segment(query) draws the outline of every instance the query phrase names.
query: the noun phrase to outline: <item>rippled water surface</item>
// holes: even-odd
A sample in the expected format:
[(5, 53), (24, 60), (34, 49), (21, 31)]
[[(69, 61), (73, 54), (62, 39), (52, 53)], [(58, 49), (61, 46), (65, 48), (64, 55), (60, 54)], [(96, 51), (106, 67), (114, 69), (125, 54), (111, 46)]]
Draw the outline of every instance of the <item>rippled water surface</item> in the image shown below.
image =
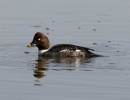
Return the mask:
[[(0, 96), (1, 100), (55, 100), (111, 100), (130, 100), (130, 5), (130, 0), (97, 0), (99, 1), (93, 0), (43, 0), (27, 0), (29, 1), (24, 0), (20, 1), (16, 0), (2, 0), (0, 4), (0, 52)], [(62, 43), (66, 43), (78, 45), (88, 47), (94, 49), (94, 53), (100, 54), (106, 57), (88, 58), (69, 58), (55, 59), (39, 58), (37, 54), (38, 52), (36, 47), (32, 48), (27, 48), (27, 44), (31, 42), (35, 33), (39, 31), (44, 32), (51, 42), (51, 46)]]

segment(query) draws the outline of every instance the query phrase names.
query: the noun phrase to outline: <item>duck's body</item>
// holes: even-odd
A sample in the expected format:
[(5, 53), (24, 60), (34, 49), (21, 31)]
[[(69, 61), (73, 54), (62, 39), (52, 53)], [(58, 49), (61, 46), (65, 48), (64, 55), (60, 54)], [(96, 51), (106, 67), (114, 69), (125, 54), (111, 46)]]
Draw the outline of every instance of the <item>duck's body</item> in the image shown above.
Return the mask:
[(87, 48), (74, 45), (68, 44), (59, 44), (57, 45), (56, 45), (52, 47), (48, 50), (44, 52), (44, 50), (40, 50), (39, 55), (51, 57), (51, 56), (54, 57), (88, 57), (97, 56), (97, 55), (89, 51), (89, 50), (93, 50), (88, 48)]
[(50, 43), (48, 39), (43, 33), (39, 32), (37, 32), (34, 37), (33, 41), (29, 44), (28, 43), (28, 47), (30, 47), (34, 45), (38, 47), (39, 51), (39, 55), (41, 56), (48, 57), (97, 57), (101, 56), (94, 53), (90, 52), (95, 50), (88, 48), (74, 45), (68, 44), (59, 44), (54, 46), (50, 48), (48, 47), (50, 47)]

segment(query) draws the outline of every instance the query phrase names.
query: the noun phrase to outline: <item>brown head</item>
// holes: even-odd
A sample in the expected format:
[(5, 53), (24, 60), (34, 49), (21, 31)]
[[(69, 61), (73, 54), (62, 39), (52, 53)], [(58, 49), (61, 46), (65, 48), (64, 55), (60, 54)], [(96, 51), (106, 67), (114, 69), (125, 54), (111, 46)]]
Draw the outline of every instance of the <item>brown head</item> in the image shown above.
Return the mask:
[(33, 46), (37, 46), (39, 50), (49, 49), (50, 45), (49, 39), (41, 32), (37, 32), (34, 36), (33, 41), (29, 44), (26, 46), (29, 47), (29, 48)]

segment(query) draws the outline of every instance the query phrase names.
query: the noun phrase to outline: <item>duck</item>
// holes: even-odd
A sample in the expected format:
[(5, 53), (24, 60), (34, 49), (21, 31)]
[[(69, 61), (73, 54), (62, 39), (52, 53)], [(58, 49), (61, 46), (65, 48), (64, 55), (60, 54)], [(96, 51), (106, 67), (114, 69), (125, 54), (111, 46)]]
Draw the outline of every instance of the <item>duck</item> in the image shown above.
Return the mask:
[(100, 57), (101, 55), (96, 54), (91, 51), (96, 51), (94, 50), (89, 48), (76, 45), (70, 44), (59, 44), (55, 45), (50, 48), (50, 42), (47, 36), (45, 35), (43, 35), (45, 34), (41, 32), (37, 32), (34, 36), (32, 42), (27, 45), (28, 48), (35, 46), (38, 47), (38, 54), (39, 56), (48, 57), (84, 57), (82, 58), (89, 57)]

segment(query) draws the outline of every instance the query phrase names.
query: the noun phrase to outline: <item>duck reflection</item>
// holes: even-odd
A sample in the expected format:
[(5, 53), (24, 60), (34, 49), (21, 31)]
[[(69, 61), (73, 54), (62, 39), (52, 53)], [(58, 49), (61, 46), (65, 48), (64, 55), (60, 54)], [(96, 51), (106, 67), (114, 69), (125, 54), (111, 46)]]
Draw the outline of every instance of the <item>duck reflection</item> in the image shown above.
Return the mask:
[(47, 64), (49, 63), (49, 59), (45, 58), (44, 60), (42, 57), (39, 57), (37, 61), (36, 59), (34, 74), (34, 77), (39, 78), (39, 79), (44, 77), (45, 76), (44, 71), (50, 70), (49, 69)]
[(38, 60), (36, 60), (36, 62), (34, 66), (35, 66), (34, 74), (34, 78), (35, 77), (39, 79), (45, 77), (43, 76), (47, 76), (43, 73), (46, 71), (51, 70), (58, 70), (56, 71), (65, 70), (71, 71), (75, 70), (78, 70), (83, 67), (86, 67), (86, 64), (88, 64), (92, 62), (94, 58), (80, 58), (76, 57), (66, 58), (60, 58), (62, 57), (58, 58), (50, 58), (40, 57), (39, 55)]
[(53, 67), (50, 67), (50, 70), (66, 70), (71, 71), (76, 70), (80, 70), (84, 68), (86, 69), (86, 65), (92, 62), (94, 60), (91, 58), (86, 58), (72, 57), (74, 58), (70, 57), (72, 58), (63, 58), (55, 59), (50, 63), (53, 63)]

